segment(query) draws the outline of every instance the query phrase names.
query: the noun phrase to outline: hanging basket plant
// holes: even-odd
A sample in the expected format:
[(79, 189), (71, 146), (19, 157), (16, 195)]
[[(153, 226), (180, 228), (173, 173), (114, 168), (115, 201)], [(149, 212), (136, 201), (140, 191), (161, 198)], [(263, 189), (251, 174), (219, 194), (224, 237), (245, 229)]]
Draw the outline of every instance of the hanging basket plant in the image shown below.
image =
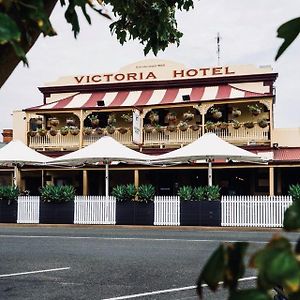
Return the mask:
[(40, 128), (38, 131), (39, 135), (43, 137), (47, 135), (47, 129), (44, 128)]
[(162, 126), (158, 124), (155, 126), (155, 131), (159, 133), (165, 132), (164, 131), (165, 128)]
[(91, 135), (93, 130), (92, 129), (91, 127), (85, 127), (83, 130), (84, 135)]
[(110, 134), (114, 134), (116, 129), (115, 126), (111, 125), (108, 125), (106, 128), (107, 133)]
[(70, 132), (73, 136), (77, 136), (79, 134), (80, 130), (77, 126), (71, 126), (69, 130)]
[(235, 129), (239, 129), (241, 126), (240, 122), (236, 120), (232, 120), (232, 127)]
[(167, 130), (170, 132), (175, 132), (177, 130), (177, 126), (174, 124), (170, 124), (167, 126)]
[(210, 131), (215, 129), (216, 125), (214, 122), (208, 121), (205, 123), (205, 126), (206, 130)]
[(55, 126), (59, 125), (59, 120), (55, 117), (51, 118), (49, 118), (49, 124), (52, 126), (57, 127)]
[(216, 119), (220, 119), (222, 117), (222, 113), (218, 108), (212, 107), (211, 106), (210, 110), (209, 110), (212, 115), (213, 118)]
[(262, 119), (258, 121), (258, 123), (259, 127), (264, 128), (266, 128), (268, 125), (268, 120), (266, 119)]
[(95, 115), (91, 115), (88, 117), (91, 123), (91, 124), (94, 128), (98, 126), (100, 121), (98, 118), (99, 117)]
[(128, 131), (128, 129), (124, 127), (120, 127), (119, 129), (118, 127), (118, 131), (122, 134), (126, 134)]
[(186, 131), (188, 128), (189, 127), (187, 122), (184, 121), (180, 121), (178, 125), (178, 128), (182, 131)]
[(104, 129), (102, 128), (98, 127), (95, 129), (95, 133), (99, 135), (103, 135), (104, 133)]
[(62, 136), (66, 136), (69, 132), (69, 127), (67, 126), (62, 127), (60, 129), (60, 133)]
[(250, 121), (244, 123), (244, 127), (248, 128), (249, 129), (253, 128), (254, 126), (254, 122)]
[(145, 124), (144, 127), (144, 131), (147, 133), (152, 133), (154, 129), (154, 127), (150, 124)]
[(70, 117), (66, 118), (66, 125), (69, 126), (74, 126), (75, 124), (75, 119), (73, 117)]
[(121, 117), (125, 122), (130, 123), (133, 121), (132, 113), (123, 113), (121, 116)]
[(38, 127), (39, 126), (43, 124), (43, 119), (42, 118), (39, 118), (35, 119), (35, 123)]
[(155, 111), (151, 111), (148, 118), (150, 121), (152, 125), (154, 125), (158, 123), (159, 121), (159, 116), (157, 112)]
[(217, 125), (218, 128), (224, 130), (228, 128), (228, 123), (226, 122), (218, 122)]
[(31, 130), (28, 132), (28, 136), (33, 137), (35, 137), (37, 135), (37, 131)]
[(166, 115), (166, 119), (168, 123), (175, 123), (177, 119), (177, 115), (176, 112), (172, 111), (170, 112)]
[(247, 106), (252, 115), (256, 116), (260, 114), (262, 112), (262, 108), (257, 104), (253, 104), (255, 105), (249, 105)]
[(194, 131), (198, 131), (200, 127), (198, 124), (193, 124), (189, 126), (191, 127), (190, 128)]
[(57, 129), (53, 128), (52, 128), (49, 130), (49, 134), (52, 136), (56, 136), (57, 134)]
[(241, 114), (241, 110), (238, 108), (234, 107), (232, 110), (232, 116), (235, 118), (239, 117)]
[(188, 110), (187, 112), (183, 113), (183, 120), (187, 122), (189, 122), (193, 120), (194, 118), (194, 113), (192, 113), (192, 112)]
[(117, 121), (116, 120), (116, 115), (113, 113), (112, 113), (108, 116), (107, 123), (109, 125), (115, 125)]

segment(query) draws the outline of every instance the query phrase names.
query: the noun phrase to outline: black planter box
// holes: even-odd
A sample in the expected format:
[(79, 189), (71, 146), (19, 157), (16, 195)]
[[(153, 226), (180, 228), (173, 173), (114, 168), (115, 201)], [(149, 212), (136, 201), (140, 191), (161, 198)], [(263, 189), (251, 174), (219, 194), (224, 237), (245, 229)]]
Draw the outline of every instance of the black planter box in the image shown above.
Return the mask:
[(55, 203), (47, 202), (41, 202), (40, 205), (40, 223), (45, 224), (73, 224), (74, 222), (74, 204), (73, 200), (68, 202)]
[(204, 200), (206, 201), (200, 201), (200, 225), (203, 226), (221, 226), (221, 201), (217, 200), (218, 201), (210, 201)]
[(4, 200), (0, 200), (0, 223), (16, 223), (17, 221), (17, 203), (16, 201), (12, 202), (8, 205), (8, 201)]
[(200, 201), (180, 201), (180, 225), (185, 226), (221, 226), (221, 201), (211, 201), (204, 200)]
[(152, 202), (147, 203), (143, 202), (127, 201), (120, 201), (116, 203), (116, 224), (121, 225), (154, 225), (154, 203)]

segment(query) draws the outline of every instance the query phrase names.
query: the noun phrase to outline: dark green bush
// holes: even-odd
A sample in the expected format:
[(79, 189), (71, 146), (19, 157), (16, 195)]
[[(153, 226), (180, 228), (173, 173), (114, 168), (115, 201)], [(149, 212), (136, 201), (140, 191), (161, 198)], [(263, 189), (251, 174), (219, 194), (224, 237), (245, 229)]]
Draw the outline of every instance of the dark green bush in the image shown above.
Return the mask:
[(196, 201), (201, 201), (206, 200), (207, 196), (207, 190), (206, 186), (197, 186), (199, 187), (195, 187), (193, 191), (193, 199)]
[(210, 201), (219, 200), (220, 200), (220, 187), (217, 185), (211, 185), (213, 186), (208, 186), (204, 187), (206, 188), (206, 199)]
[(138, 201), (146, 202), (150, 201), (154, 201), (155, 191), (155, 189), (153, 185), (149, 184), (143, 184), (145, 185), (140, 185), (138, 188)]
[(74, 201), (75, 195), (75, 189), (74, 187), (70, 185), (60, 186), (50, 185), (46, 185), (40, 189), (41, 197), (42, 201), (47, 202), (59, 203), (63, 202)]
[(111, 195), (115, 197), (117, 201), (123, 201), (127, 200), (127, 198), (126, 185), (118, 185), (114, 187), (113, 187)]
[(20, 192), (18, 188), (19, 187), (13, 186), (0, 186), (0, 201), (7, 201), (8, 203), (9, 204), (15, 201), (17, 201), (19, 194), (20, 196)]
[(291, 197), (292, 195), (293, 201), (300, 201), (300, 184), (296, 184), (294, 185), (290, 185), (289, 188), (288, 193)]
[(190, 186), (183, 186), (181, 187), (180, 187), (177, 193), (177, 194), (180, 198), (181, 200), (188, 201), (192, 200), (193, 196), (193, 188)]
[(137, 194), (137, 190), (134, 184), (127, 184), (126, 186), (126, 190), (125, 195), (126, 193), (126, 199), (129, 200), (134, 200)]

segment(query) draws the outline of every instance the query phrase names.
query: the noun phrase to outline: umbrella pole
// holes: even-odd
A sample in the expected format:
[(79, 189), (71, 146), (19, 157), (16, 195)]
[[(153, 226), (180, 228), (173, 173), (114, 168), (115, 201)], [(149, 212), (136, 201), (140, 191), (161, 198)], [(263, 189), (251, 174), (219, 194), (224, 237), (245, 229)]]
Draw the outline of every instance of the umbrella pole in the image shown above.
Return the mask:
[(210, 159), (208, 162), (208, 186), (212, 186), (212, 162)]
[(105, 165), (105, 196), (108, 197), (109, 195), (109, 178), (108, 165), (108, 161)]
[(18, 179), (17, 181), (18, 172), (18, 168), (16, 164), (14, 167), (14, 169), (13, 182), (14, 186), (17, 186), (18, 182), (17, 183)]

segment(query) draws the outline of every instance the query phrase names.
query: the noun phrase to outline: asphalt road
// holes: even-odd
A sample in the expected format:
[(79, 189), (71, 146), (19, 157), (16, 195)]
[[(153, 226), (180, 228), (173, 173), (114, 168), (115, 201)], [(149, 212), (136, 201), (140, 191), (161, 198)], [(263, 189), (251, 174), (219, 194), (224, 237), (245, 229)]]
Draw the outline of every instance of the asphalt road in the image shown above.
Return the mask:
[[(270, 239), (274, 232), (218, 231), (213, 231), (188, 228), (161, 229), (157, 228), (95, 227), (32, 227), (16, 226), (8, 227), (0, 225), (0, 299), (140, 299), (198, 299), (194, 288), (197, 278), (204, 263), (214, 249), (219, 245), (220, 241), (252, 241), (252, 251), (261, 247)], [(222, 289), (212, 296), (208, 289), (204, 288), (205, 299), (226, 299), (226, 294)], [(245, 274), (246, 279), (241, 285), (248, 287), (254, 285), (255, 281), (249, 277), (254, 276), (253, 270)], [(290, 235), (291, 240), (296, 241), (297, 235)]]

